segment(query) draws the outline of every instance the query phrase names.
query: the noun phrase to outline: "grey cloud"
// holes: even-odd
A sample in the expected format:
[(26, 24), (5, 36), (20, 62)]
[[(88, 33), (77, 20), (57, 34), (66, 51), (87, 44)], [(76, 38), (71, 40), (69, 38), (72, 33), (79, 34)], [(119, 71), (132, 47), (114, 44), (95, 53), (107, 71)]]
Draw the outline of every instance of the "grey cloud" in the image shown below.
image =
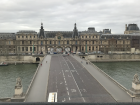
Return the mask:
[(1, 3), (0, 12), (0, 31), (2, 32), (6, 32), (11, 31), (15, 32), (19, 30), (26, 30), (24, 29), (34, 30), (38, 32), (40, 27), (41, 19), (42, 19), (44, 25), (44, 29), (47, 30), (60, 30), (64, 31), (68, 30), (69, 31), (73, 30), (74, 24), (76, 20), (77, 26), (79, 31), (87, 30), (88, 27), (94, 27), (98, 31), (102, 30), (105, 28), (113, 29), (112, 30), (113, 33), (123, 33), (125, 24), (133, 23), (137, 23), (139, 27), (140, 21), (139, 16), (140, 18), (140, 12), (139, 7), (140, 1), (136, 0), (65, 0), (67, 1), (61, 0), (11, 0), (1, 0), (0, 3)]

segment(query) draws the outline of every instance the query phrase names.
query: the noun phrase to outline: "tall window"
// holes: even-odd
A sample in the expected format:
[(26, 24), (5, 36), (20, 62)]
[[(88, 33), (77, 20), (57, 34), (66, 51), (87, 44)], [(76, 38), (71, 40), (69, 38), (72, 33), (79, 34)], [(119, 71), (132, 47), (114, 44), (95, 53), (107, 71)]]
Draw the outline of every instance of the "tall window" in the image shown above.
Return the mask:
[(35, 39), (35, 36), (34, 37)]
[(32, 44), (32, 41), (30, 41), (30, 44)]
[(75, 44), (77, 44), (77, 41), (75, 41)]
[(27, 36), (26, 37), (27, 39)]
[(17, 37), (20, 38), (20, 36)]
[(86, 37), (87, 39), (87, 36)]
[(36, 51), (36, 47), (34, 47), (34, 51)]
[(82, 52), (84, 49), (84, 47), (82, 47)]
[(30, 51), (32, 51), (32, 47), (30, 47)]
[(81, 37), (84, 38), (84, 36)]
[(67, 41), (67, 44), (69, 44), (69, 41)]
[(94, 45), (94, 40), (93, 43)]
[(58, 41), (59, 46), (60, 45), (60, 41)]
[(94, 45), (92, 48), (93, 52), (94, 50)]
[(84, 43), (87, 44), (87, 41)]
[(50, 43), (51, 45), (51, 40)]
[(95, 37), (98, 38), (98, 36)]
[(28, 51), (28, 47), (26, 47), (26, 51)]
[(24, 36), (21, 37), (24, 38)]
[(89, 47), (89, 52), (91, 49), (91, 47)]
[(89, 38), (91, 37), (90, 35)]
[(24, 47), (22, 47), (22, 51), (24, 51)]
[(11, 44), (11, 41), (9, 41), (9, 44)]
[(31, 36), (30, 37), (31, 39)]

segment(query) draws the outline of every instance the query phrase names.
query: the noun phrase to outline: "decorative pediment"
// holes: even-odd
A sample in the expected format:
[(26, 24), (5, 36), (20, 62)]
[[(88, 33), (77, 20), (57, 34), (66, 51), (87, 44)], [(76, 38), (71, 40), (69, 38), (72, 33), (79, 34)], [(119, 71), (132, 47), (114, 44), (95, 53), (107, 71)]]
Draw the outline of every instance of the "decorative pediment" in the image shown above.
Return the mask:
[(63, 34), (61, 33), (57, 33), (56, 35), (56, 39), (60, 40), (63, 39)]

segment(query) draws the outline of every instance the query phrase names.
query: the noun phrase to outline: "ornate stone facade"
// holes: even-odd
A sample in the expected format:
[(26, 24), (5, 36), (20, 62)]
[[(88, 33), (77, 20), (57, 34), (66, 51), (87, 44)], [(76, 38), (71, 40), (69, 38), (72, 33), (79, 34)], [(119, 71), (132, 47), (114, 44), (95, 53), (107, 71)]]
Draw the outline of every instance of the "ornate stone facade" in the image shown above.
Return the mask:
[[(57, 52), (62, 52), (67, 50), (71, 52), (96, 52), (100, 51), (104, 53), (106, 53), (118, 51), (129, 51), (132, 49), (130, 48), (140, 49), (140, 35), (138, 34), (126, 34), (128, 32), (124, 32), (126, 33), (124, 34), (111, 34), (111, 29), (104, 29), (103, 31), (97, 32), (94, 27), (89, 27), (87, 31), (78, 31), (77, 27), (75, 22), (73, 31), (45, 31), (43, 27), (43, 23), (41, 23), (41, 26), (40, 31), (38, 34), (37, 32), (28, 30), (29, 31), (23, 30), (16, 33), (0, 33), (0, 54), (14, 54), (12, 53), (19, 54), (29, 54), (33, 53), (38, 54), (42, 53), (44, 54), (52, 52), (50, 51)], [(126, 28), (127, 30), (125, 31), (128, 31), (131, 25), (130, 25)], [(135, 28), (139, 29), (138, 26)]]

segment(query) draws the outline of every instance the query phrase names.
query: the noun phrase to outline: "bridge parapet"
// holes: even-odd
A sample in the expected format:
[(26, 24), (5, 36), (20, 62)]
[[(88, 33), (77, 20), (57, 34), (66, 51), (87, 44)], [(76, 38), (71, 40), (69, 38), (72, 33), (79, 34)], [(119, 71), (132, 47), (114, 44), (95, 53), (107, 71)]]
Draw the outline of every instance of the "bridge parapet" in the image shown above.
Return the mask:
[(31, 55), (34, 57), (44, 57), (46, 55), (44, 54), (39, 54), (41, 55), (35, 54), (37, 55)]
[(43, 54), (44, 57), (40, 63), (39, 63), (35, 73), (30, 83), (30, 85), (29, 85), (27, 90), (25, 94), (25, 98), (24, 103), (26, 101), (28, 94), (32, 86), (34, 80), (37, 74), (42, 63), (45, 57)]

